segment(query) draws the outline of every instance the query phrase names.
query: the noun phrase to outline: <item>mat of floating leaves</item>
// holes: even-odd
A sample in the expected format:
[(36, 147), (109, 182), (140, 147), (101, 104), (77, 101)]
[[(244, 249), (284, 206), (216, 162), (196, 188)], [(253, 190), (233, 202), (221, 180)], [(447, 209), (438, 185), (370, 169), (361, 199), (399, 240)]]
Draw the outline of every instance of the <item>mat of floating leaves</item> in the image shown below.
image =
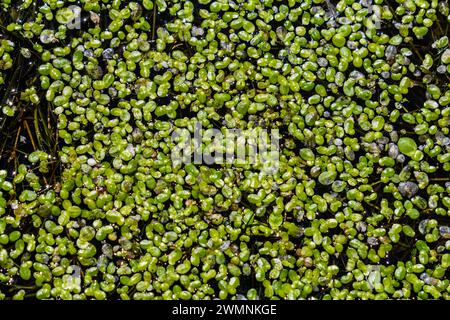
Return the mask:
[(450, 89), (449, 7), (447, 1), (353, 1), (201, 0), (1, 1), (0, 8), (1, 167), (0, 172), (0, 299), (418, 299), (449, 299), (450, 235)]

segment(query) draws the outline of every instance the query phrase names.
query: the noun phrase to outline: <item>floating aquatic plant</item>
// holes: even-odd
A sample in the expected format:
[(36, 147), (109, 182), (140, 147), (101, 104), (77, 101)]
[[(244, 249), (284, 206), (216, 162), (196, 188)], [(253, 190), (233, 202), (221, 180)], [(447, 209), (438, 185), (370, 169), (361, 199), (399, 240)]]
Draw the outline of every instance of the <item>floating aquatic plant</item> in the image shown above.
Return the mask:
[[(450, 51), (447, 33), (450, 17), (447, 1), (410, 1), (234, 0), (52, 1), (0, 1), (1, 168), (0, 173), (0, 299), (368, 299), (449, 299), (450, 235), (449, 225), (450, 205)], [(272, 129), (279, 130), (278, 171), (262, 177), (260, 163), (178, 163), (170, 155), (178, 145), (172, 134), (181, 128), (193, 135), (199, 122), (204, 131), (215, 129), (221, 132)], [(194, 147), (205, 152), (229, 151), (210, 137)]]

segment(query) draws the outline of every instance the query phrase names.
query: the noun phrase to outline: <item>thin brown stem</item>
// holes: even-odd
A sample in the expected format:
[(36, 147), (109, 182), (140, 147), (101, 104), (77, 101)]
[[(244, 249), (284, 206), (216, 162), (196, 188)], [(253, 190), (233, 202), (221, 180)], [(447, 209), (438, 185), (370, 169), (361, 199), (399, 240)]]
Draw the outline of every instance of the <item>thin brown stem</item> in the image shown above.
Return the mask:
[(30, 140), (34, 150), (36, 151), (37, 149), (36, 145), (33, 138), (30, 128), (28, 124), (27, 120), (24, 120), (24, 124), (28, 134), (30, 138)]
[(17, 143), (18, 145), (19, 138), (21, 131), (22, 127), (20, 126), (17, 132), (14, 144), (14, 146), (13, 150), (11, 154), (11, 157), (13, 157), (13, 155), (14, 155), (17, 148)]

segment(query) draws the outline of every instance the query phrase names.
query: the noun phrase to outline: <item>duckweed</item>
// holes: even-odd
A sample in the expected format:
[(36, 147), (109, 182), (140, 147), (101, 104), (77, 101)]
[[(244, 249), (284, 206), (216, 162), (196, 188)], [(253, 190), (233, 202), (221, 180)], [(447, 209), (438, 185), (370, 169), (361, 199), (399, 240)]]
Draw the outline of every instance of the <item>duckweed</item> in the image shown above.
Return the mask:
[[(252, 299), (449, 299), (450, 217), (450, 48), (447, 34), (450, 12), (447, 1), (376, 1), (373, 7), (367, 1), (243, 0), (150, 0), (2, 1), (0, 7), (1, 166), (0, 171), (0, 299), (62, 299), (66, 300), (109, 299)], [(178, 146), (173, 134), (180, 128), (193, 135), (199, 122), (204, 133), (216, 129), (220, 132), (272, 129), (279, 131), (278, 170), (269, 175), (261, 175), (263, 152), (255, 163), (176, 162), (170, 155)], [(190, 157), (197, 151), (231, 153), (211, 137), (188, 151)]]

